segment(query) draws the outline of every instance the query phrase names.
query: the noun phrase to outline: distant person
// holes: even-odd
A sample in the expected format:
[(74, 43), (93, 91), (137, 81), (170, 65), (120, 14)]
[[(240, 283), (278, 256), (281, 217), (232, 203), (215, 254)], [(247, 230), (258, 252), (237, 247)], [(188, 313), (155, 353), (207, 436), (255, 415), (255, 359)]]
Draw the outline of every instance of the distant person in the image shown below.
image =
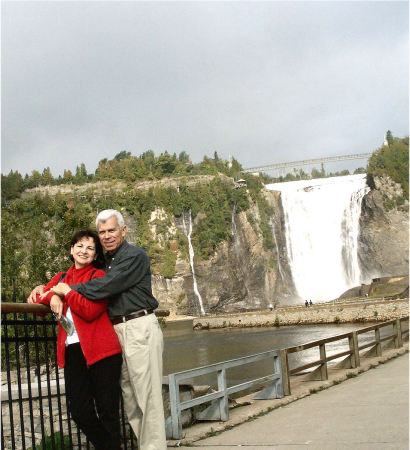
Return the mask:
[(122, 359), (120, 343), (107, 314), (108, 299), (102, 299), (99, 303), (92, 302), (74, 290), (67, 291), (63, 301), (53, 292), (53, 288), (62, 280), (66, 283), (72, 284), (84, 282), (93, 279), (100, 279), (106, 274), (98, 268), (104, 263), (103, 250), (97, 234), (90, 229), (76, 231), (71, 241), (71, 259), (75, 262), (66, 273), (60, 272), (42, 289), (36, 288), (44, 294), (34, 293), (27, 299), (28, 303), (41, 303), (49, 305), (58, 319), (62, 314), (68, 319), (69, 333), (59, 324), (57, 343), (57, 362), (59, 367), (64, 368), (65, 386), (69, 410), (73, 419), (97, 450), (120, 450), (121, 446), (119, 407), (120, 403), (120, 378)]
[(271, 304), (269, 304), (269, 308), (271, 312), (273, 309), (273, 305)]
[(311, 299), (309, 302), (309, 306), (312, 306), (313, 304)]
[(308, 300), (305, 300), (305, 306), (307, 309), (309, 305)]

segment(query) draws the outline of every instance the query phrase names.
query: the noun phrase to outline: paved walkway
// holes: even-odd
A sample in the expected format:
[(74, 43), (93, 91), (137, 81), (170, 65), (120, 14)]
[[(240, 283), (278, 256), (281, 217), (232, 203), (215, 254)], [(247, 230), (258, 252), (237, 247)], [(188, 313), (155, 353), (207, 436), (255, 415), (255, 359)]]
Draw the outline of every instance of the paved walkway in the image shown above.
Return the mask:
[(236, 450), (241, 447), (248, 450), (284, 449), (288, 450), (304, 448), (325, 450), (330, 449), (391, 449), (404, 450), (409, 448), (409, 358), (407, 353), (399, 357), (324, 391), (314, 394), (282, 407), (254, 420), (235, 427), (216, 436), (192, 443), (190, 447), (207, 450), (213, 449), (228, 450)]

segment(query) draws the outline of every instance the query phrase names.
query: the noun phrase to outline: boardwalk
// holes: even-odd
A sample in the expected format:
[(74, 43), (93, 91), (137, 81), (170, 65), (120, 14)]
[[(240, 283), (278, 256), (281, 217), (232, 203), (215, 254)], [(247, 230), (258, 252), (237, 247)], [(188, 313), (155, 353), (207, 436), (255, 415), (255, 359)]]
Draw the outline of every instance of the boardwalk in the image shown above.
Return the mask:
[(305, 448), (325, 450), (329, 449), (392, 449), (403, 450), (409, 448), (409, 375), (408, 354), (405, 354), (343, 383), (275, 410), (253, 421), (248, 422), (210, 438), (195, 442), (191, 447), (206, 450), (214, 449), (231, 450), (242, 448), (249, 450), (284, 449), (288, 450)]

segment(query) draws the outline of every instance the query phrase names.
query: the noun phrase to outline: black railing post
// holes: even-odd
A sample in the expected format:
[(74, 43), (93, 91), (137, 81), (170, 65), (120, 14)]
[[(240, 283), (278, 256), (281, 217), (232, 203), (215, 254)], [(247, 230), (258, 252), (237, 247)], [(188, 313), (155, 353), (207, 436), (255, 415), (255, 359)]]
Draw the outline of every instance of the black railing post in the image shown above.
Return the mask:
[[(19, 399), (23, 399), (22, 390), (21, 380), (20, 361), (20, 352), (19, 341), (20, 343), (19, 334), (19, 328), (16, 324), (15, 331), (16, 337), (15, 344), (15, 351), (17, 364), (16, 367), (16, 378), (18, 389)], [(26, 450), (25, 439), (25, 430), (24, 421), (23, 406), (23, 402), (19, 401), (18, 405), (19, 407), (20, 421), (20, 425), (22, 444), (22, 450)], [(18, 314), (14, 313), (14, 319), (17, 323), (17, 315)]]
[(31, 435), (31, 442), (32, 448), (35, 448), (35, 438), (34, 423), (33, 404), (31, 384), (31, 375), (30, 354), (30, 350), (29, 341), (28, 330), (27, 321), (28, 323), (27, 313), (24, 313), (24, 326), (25, 349), (26, 363), (27, 379), (27, 383), (29, 406), (30, 417)]
[[(4, 327), (4, 334), (3, 339), (5, 347), (6, 372), (8, 393), (9, 399), (9, 421), (11, 440), (12, 450), (16, 449), (15, 448), (15, 441), (14, 426), (13, 407), (11, 399), (12, 399), (11, 382), (11, 377), (10, 366), (11, 368), (10, 359), (10, 348), (8, 338), (8, 334), (9, 328), (8, 330), (7, 322), (5, 322)], [(3, 423), (3, 416), (2, 418), (2, 425)], [(3, 407), (2, 410), (3, 413)]]

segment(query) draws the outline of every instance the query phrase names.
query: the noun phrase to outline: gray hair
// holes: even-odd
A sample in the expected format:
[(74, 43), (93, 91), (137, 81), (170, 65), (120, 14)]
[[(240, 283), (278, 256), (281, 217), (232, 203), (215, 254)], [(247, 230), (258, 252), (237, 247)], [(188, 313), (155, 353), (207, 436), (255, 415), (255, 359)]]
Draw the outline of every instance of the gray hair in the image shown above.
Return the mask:
[(108, 219), (112, 217), (116, 217), (119, 227), (122, 228), (125, 226), (125, 222), (123, 217), (121, 213), (119, 211), (112, 209), (102, 210), (97, 216), (96, 221), (96, 227), (98, 231), (98, 223), (100, 222), (105, 223)]

